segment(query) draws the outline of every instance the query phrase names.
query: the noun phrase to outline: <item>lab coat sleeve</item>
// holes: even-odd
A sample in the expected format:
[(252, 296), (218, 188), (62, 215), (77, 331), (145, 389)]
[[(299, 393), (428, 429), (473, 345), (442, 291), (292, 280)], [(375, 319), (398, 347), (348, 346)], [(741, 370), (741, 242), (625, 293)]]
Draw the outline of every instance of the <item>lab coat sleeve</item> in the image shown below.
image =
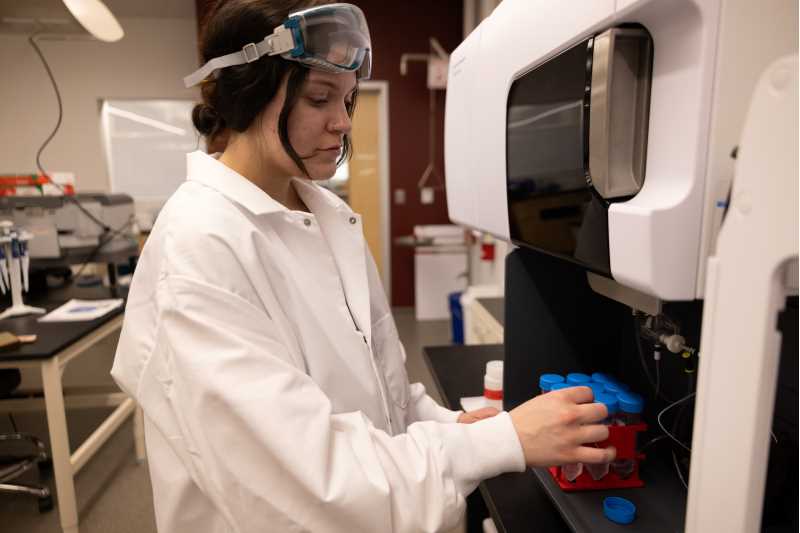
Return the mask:
[[(375, 428), (361, 412), (333, 413), (330, 401), (310, 377), (295, 366), (267, 313), (236, 294), (187, 277), (170, 275), (158, 281), (159, 316), (154, 352), (144, 370), (143, 380), (152, 389), (140, 399), (145, 412), (181, 457), (193, 480), (226, 518), (232, 531), (309, 531), (340, 532), (367, 531), (398, 532), (437, 531), (455, 526), (464, 506), (464, 499), (481, 480), (508, 471), (522, 471), (525, 467), (521, 446), (507, 413), (471, 425), (430, 422), (413, 423), (404, 434), (393, 436)], [(161, 390), (159, 401), (151, 400), (153, 386)]]
[(414, 383), (410, 385), (410, 397), (408, 417), (409, 423), (429, 420), (447, 423), (454, 423), (464, 411), (453, 411), (438, 404), (427, 392), (423, 384), (419, 383)]

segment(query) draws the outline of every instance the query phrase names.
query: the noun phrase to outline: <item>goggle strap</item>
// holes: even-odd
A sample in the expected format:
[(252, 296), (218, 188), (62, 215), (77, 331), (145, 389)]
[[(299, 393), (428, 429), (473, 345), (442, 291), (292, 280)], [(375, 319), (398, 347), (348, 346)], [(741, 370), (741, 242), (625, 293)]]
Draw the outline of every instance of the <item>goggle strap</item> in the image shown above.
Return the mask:
[(239, 51), (211, 59), (198, 70), (184, 78), (185, 87), (190, 88), (200, 83), (217, 70), (231, 66), (246, 64), (257, 60), (261, 57), (281, 54), (294, 48), (293, 32), (282, 25), (275, 29), (274, 33), (258, 43), (248, 43)]
[(293, 50), (296, 46), (294, 41), (293, 32), (291, 29), (281, 25), (276, 28), (272, 35), (265, 38), (263, 42), (269, 41), (269, 50), (268, 55), (278, 55)]

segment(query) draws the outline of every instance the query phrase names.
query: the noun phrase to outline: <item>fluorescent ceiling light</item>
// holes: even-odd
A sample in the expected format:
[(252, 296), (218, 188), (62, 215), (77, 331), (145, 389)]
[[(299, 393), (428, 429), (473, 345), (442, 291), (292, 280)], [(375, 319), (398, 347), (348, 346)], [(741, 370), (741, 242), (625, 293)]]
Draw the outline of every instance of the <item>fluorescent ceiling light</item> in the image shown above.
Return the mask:
[(79, 23), (93, 36), (101, 41), (112, 42), (120, 40), (124, 35), (123, 30), (115, 17), (107, 7), (101, 0), (62, 0), (66, 7)]
[(183, 136), (187, 134), (186, 130), (136, 113), (120, 109), (108, 104), (104, 105), (105, 110), (108, 114), (124, 118), (170, 133), (180, 136)]

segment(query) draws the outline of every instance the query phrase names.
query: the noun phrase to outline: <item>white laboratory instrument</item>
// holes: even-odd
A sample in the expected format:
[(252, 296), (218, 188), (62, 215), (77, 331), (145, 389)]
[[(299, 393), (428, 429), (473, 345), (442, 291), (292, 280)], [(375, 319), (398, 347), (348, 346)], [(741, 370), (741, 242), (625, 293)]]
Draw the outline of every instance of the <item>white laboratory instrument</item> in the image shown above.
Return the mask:
[(797, 49), (797, 2), (782, 0), (765, 4), (740, 0), (627, 0), (623, 1), (505, 0), (451, 53), (445, 120), (445, 160), (448, 208), (452, 221), (574, 261), (626, 287), (665, 301), (702, 299), (706, 260), (713, 247), (728, 199), (735, 161), (731, 156), (740, 138), (745, 112), (757, 79), (770, 62)]
[(43, 314), (46, 309), (24, 305), (22, 294), (23, 288), (27, 293), (28, 287), (29, 263), (28, 242), (33, 238), (32, 234), (24, 230), (15, 229), (12, 221), (0, 221), (0, 244), (2, 251), (0, 258), (0, 271), (2, 275), (0, 282), (0, 290), (4, 295), (10, 289), (12, 298), (12, 305), (0, 314), (0, 320), (7, 318), (32, 314)]
[(759, 531), (761, 524), (770, 437), (776, 394), (781, 337), (775, 326), (777, 314), (783, 307), (787, 294), (796, 294), (798, 283), (798, 55), (790, 55), (774, 63), (762, 76), (752, 101), (743, 133), (730, 207), (720, 234), (716, 252), (709, 260), (703, 321), (700, 366), (695, 413), (686, 526), (688, 532), (722, 531), (736, 533)]
[[(453, 221), (580, 264), (590, 271), (589, 278), (607, 280), (603, 294), (630, 305), (630, 292), (659, 302), (704, 299), (702, 331), (685, 531), (746, 533), (760, 529), (781, 340), (775, 320), (787, 294), (798, 294), (798, 161), (797, 2), (785, 0), (763, 3), (740, 0), (629, 0), (582, 2), (575, 0), (505, 0), (451, 55), (446, 113), (445, 159), (449, 215)], [(624, 161), (632, 178), (621, 193), (602, 179), (613, 161)], [(649, 54), (646, 37), (636, 47), (617, 39), (633, 31), (650, 37), (651, 64), (640, 61)], [(628, 139), (622, 152), (610, 139)], [(649, 94), (640, 90), (640, 82), (649, 78)], [(616, 112), (629, 113), (615, 125)], [(512, 202), (522, 196), (524, 209)]]
[[(75, 203), (64, 196), (12, 196), (0, 197), (0, 217), (14, 222), (14, 226), (33, 234), (36, 239), (30, 242), (29, 255), (36, 267), (37, 260), (67, 259), (74, 257), (85, 260), (85, 254), (98, 246), (103, 239), (102, 252), (108, 253), (129, 248), (135, 243), (134, 204), (132, 197), (126, 194), (85, 193), (74, 195)], [(75, 202), (112, 230), (110, 237), (104, 236), (101, 226), (81, 212)]]

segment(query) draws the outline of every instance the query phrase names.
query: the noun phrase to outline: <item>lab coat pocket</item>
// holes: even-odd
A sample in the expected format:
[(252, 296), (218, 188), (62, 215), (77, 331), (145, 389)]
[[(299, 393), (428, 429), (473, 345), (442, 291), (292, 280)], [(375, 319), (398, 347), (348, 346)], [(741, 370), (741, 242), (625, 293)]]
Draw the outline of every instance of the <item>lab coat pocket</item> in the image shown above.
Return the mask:
[(387, 315), (372, 326), (374, 353), (385, 378), (389, 395), (396, 406), (402, 409), (407, 409), (410, 395), (408, 378), (405, 366), (405, 354), (403, 346), (400, 341), (392, 316)]

